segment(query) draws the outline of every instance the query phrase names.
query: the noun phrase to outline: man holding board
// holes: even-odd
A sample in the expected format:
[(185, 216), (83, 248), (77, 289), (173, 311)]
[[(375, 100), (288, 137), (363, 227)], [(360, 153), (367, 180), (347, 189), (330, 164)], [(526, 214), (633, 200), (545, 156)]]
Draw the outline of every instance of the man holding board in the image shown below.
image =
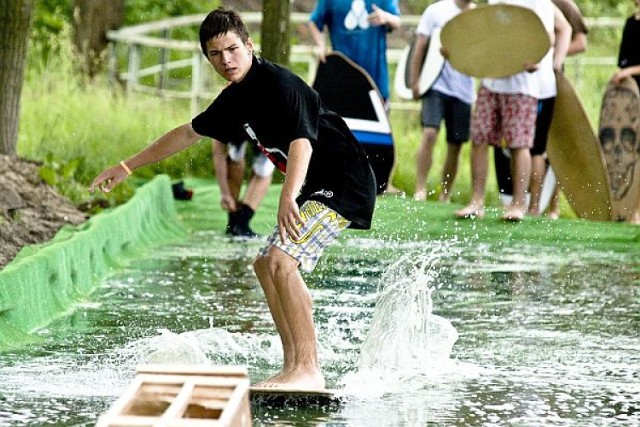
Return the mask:
[(417, 158), (416, 179), (414, 200), (423, 201), (427, 198), (426, 184), (432, 161), (433, 148), (437, 140), (441, 122), (444, 120), (447, 134), (447, 155), (442, 174), (440, 201), (449, 201), (453, 184), (456, 176), (462, 144), (468, 140), (472, 105), (474, 98), (472, 78), (454, 69), (449, 62), (445, 61), (439, 76), (426, 93), (420, 93), (419, 78), (429, 44), (434, 31), (441, 29), (448, 21), (462, 12), (475, 7), (470, 0), (442, 0), (428, 6), (421, 16), (416, 32), (416, 40), (410, 64), (410, 82), (414, 99), (422, 99), (421, 123), (423, 127), (422, 139)]

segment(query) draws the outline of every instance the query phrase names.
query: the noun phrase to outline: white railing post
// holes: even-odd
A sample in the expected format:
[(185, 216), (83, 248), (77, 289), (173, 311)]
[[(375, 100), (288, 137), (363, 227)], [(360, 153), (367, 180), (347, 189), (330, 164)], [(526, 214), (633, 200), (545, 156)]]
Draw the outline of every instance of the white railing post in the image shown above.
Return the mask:
[[(190, 99), (192, 111), (197, 112), (200, 99), (211, 94), (204, 86), (203, 65), (199, 44), (195, 41), (171, 40), (172, 29), (187, 26), (199, 25), (206, 16), (202, 14), (185, 16), (123, 28), (115, 31), (109, 31), (107, 37), (113, 43), (124, 43), (129, 47), (128, 70), (125, 76), (127, 95), (137, 91), (175, 98)], [(576, 85), (584, 76), (585, 69), (595, 66), (606, 66), (615, 65), (615, 56), (599, 57), (584, 56), (579, 58), (568, 58), (567, 64), (575, 76)], [(308, 70), (299, 72), (311, 84), (315, 76), (317, 63), (312, 46), (292, 46), (291, 64), (305, 64)], [(168, 83), (170, 70), (192, 67), (191, 89), (182, 86), (174, 91)], [(624, 22), (621, 18), (587, 18), (587, 24), (592, 28), (602, 28), (619, 27)], [(144, 66), (141, 62), (141, 50), (142, 48), (159, 49), (159, 64)], [(401, 50), (390, 48), (388, 52), (388, 61), (390, 69), (396, 65), (400, 57)], [(247, 24), (259, 24), (261, 20), (261, 13), (245, 12), (243, 16)], [(198, 51), (190, 58), (171, 60), (172, 51)], [(420, 16), (402, 16), (403, 26), (412, 27), (417, 25)], [(308, 14), (300, 13), (293, 13), (291, 19), (293, 23), (299, 24), (308, 22)], [(150, 85), (140, 84), (140, 79), (152, 75), (156, 80)], [(400, 101), (395, 103), (415, 107), (417, 103)], [(114, 67), (118, 68), (115, 57), (116, 53), (115, 45), (111, 53), (114, 57)], [(120, 75), (117, 69), (110, 72), (119, 80)], [(153, 32), (160, 32), (160, 37), (150, 36)]]
[[(167, 56), (168, 51), (166, 47), (161, 47), (160, 49), (159, 58), (161, 69), (158, 82), (158, 87), (161, 93), (164, 90), (166, 81), (168, 76), (167, 73)], [(165, 40), (169, 40), (171, 37), (171, 29), (167, 28), (162, 31), (162, 38)]]
[(138, 74), (140, 66), (140, 46), (134, 43), (129, 45), (129, 58), (127, 78), (127, 96), (131, 95), (135, 89), (138, 83)]
[(198, 51), (194, 51), (192, 57), (192, 76), (191, 95), (191, 111), (193, 116), (198, 112), (199, 108), (199, 99), (201, 88), (201, 77), (202, 59), (201, 61), (202, 54)]

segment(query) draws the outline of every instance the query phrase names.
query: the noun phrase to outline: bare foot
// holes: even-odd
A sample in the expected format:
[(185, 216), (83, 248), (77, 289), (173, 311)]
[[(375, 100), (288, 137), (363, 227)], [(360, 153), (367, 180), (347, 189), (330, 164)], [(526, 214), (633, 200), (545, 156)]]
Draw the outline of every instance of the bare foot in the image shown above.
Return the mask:
[(413, 197), (414, 201), (419, 201), (421, 202), (426, 200), (426, 192), (425, 190), (421, 190), (415, 192)]
[(283, 389), (308, 390), (323, 390), (325, 387), (325, 381), (320, 371), (310, 371), (299, 369), (287, 372), (282, 372), (270, 378), (255, 384), (252, 388)]
[(560, 217), (559, 216), (558, 212), (554, 211), (550, 211), (546, 214), (547, 218), (548, 218), (552, 220), (556, 220)]
[(388, 195), (404, 197), (405, 195), (404, 191), (401, 190), (397, 188), (390, 183), (388, 183), (387, 186), (383, 192), (383, 195)]
[(640, 212), (635, 212), (630, 216), (629, 220), (629, 224), (630, 223), (634, 225), (640, 225)]
[(469, 219), (480, 218), (484, 217), (484, 210), (483, 206), (475, 203), (471, 203), (471, 204), (462, 209), (455, 212), (455, 216), (460, 219)]
[(501, 218), (505, 221), (513, 222), (517, 222), (521, 221), (524, 217), (524, 209), (523, 209), (519, 207), (510, 206), (505, 212)]
[(540, 213), (536, 211), (528, 211), (527, 210), (526, 215), (533, 217), (539, 217), (540, 215)]

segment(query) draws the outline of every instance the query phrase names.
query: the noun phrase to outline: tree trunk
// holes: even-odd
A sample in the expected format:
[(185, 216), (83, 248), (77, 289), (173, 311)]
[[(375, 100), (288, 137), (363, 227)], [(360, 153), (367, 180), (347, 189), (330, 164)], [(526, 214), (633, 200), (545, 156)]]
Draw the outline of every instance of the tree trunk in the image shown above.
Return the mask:
[(289, 63), (290, 45), (290, 18), (291, 0), (263, 0), (263, 15), (261, 35), (261, 56), (269, 60), (283, 65), (287, 67)]
[(0, 154), (15, 155), (18, 135), (18, 129), (20, 110), (20, 101), (23, 82), (26, 56), (33, 6), (33, 0), (5, 0), (0, 3), (0, 59)]
[(102, 54), (108, 45), (108, 41), (106, 35), (107, 31), (119, 28), (123, 24), (125, 10), (124, 5), (126, 0), (75, 0), (74, 14), (75, 20), (75, 32), (74, 42), (82, 58), (83, 70), (89, 77), (93, 77), (103, 70), (106, 61)]

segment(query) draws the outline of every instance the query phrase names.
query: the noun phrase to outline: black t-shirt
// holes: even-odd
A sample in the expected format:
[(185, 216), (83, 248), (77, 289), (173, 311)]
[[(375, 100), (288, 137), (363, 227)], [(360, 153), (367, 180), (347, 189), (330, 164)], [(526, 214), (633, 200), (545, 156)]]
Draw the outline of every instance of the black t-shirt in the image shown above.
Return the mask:
[(307, 200), (318, 200), (351, 221), (351, 228), (370, 229), (375, 201), (376, 189), (375, 179), (363, 149), (340, 116), (324, 108), (318, 94), (294, 73), (274, 63), (254, 57), (250, 70), (241, 82), (228, 85), (206, 110), (192, 120), (193, 129), (199, 134), (227, 143), (248, 138), (261, 149), (282, 172), (286, 173), (287, 156), (290, 143), (299, 138), (305, 138), (310, 141), (313, 149), (304, 185), (297, 200), (300, 205)]
[[(628, 18), (624, 27), (618, 60), (618, 66), (621, 68), (626, 68), (632, 66), (640, 65), (640, 21), (633, 15)], [(634, 74), (634, 78), (640, 87), (640, 76)]]

